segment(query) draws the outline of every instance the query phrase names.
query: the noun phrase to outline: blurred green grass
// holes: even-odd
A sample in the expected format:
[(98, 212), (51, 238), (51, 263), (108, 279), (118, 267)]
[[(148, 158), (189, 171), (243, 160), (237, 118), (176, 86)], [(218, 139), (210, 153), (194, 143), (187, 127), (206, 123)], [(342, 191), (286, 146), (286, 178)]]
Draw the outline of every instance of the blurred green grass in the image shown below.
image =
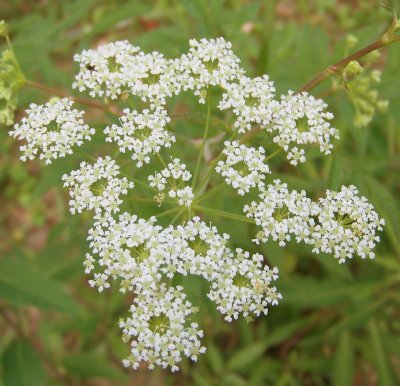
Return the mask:
[[(60, 176), (80, 163), (80, 155), (58, 161), (46, 168), (36, 163), (24, 164), (18, 160), (18, 145), (7, 136), (7, 127), (0, 127), (0, 222), (0, 328), (1, 386), (88, 385), (225, 385), (229, 386), (342, 385), (400, 385), (400, 221), (399, 198), (400, 154), (399, 83), (400, 45), (383, 50), (378, 66), (383, 72), (381, 85), (376, 86), (382, 99), (390, 100), (387, 114), (376, 114), (368, 127), (356, 128), (353, 123), (354, 110), (345, 91), (332, 92), (326, 99), (335, 115), (335, 124), (342, 136), (330, 158), (317, 156), (295, 169), (282, 160), (274, 160), (275, 178), (282, 177), (292, 188), (303, 189), (316, 198), (327, 188), (336, 189), (343, 184), (355, 184), (370, 200), (387, 223), (375, 260), (361, 262), (359, 258), (341, 266), (329, 256), (314, 255), (306, 248), (294, 244), (282, 249), (272, 242), (258, 248), (249, 241), (255, 232), (251, 227), (211, 218), (217, 227), (231, 234), (234, 245), (263, 253), (271, 264), (279, 267), (281, 275), (279, 286), (284, 298), (280, 305), (251, 325), (241, 320), (226, 324), (205, 297), (206, 284), (196, 278), (183, 278), (182, 282), (194, 303), (200, 307), (199, 321), (205, 332), (204, 342), (209, 351), (195, 365), (185, 361), (178, 375), (159, 370), (126, 372), (119, 362), (128, 352), (120, 337), (116, 320), (128, 309), (130, 299), (114, 290), (100, 295), (88, 286), (82, 268), (83, 256), (87, 250), (86, 233), (90, 225), (90, 215), (72, 216), (68, 213), (65, 194), (60, 187)], [(250, 77), (268, 73), (280, 92), (298, 88), (318, 72), (343, 56), (346, 37), (350, 32), (360, 40), (354, 50), (370, 42), (380, 34), (390, 20), (390, 14), (374, 1), (214, 1), (189, 0), (177, 1), (115, 1), (111, 0), (47, 1), (1, 0), (0, 18), (9, 22), (16, 54), (27, 77), (53, 87), (69, 90), (74, 72), (72, 54), (103, 41), (126, 39), (148, 51), (157, 50), (171, 57), (187, 50), (189, 38), (225, 36), (232, 43)], [(44, 102), (48, 96), (24, 87), (20, 95), (19, 118), (30, 102)], [(237, 203), (226, 188), (224, 196), (212, 201), (212, 207), (235, 211)], [(177, 131), (201, 130), (199, 123), (176, 121)], [(90, 118), (97, 128), (104, 125), (103, 117), (93, 113)], [(322, 93), (332, 85), (328, 79), (314, 94)], [(189, 97), (184, 107), (200, 109)], [(101, 138), (86, 147), (91, 152), (101, 143)], [(182, 102), (172, 100), (173, 109), (180, 109)], [(151, 213), (152, 208), (140, 205), (141, 212)], [(132, 211), (138, 209), (138, 204), (130, 203)]]

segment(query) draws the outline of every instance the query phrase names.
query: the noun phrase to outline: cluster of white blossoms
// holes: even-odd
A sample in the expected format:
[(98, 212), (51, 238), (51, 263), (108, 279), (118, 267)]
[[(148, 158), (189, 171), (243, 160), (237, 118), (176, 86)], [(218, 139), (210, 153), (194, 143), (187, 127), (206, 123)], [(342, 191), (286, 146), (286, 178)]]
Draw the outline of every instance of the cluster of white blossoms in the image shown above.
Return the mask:
[(313, 252), (319, 253), (319, 251), (329, 253), (333, 253), (335, 258), (339, 259), (340, 264), (344, 262), (346, 258), (352, 258), (355, 253), (362, 258), (368, 257), (373, 258), (376, 256), (373, 250), (376, 244), (380, 239), (376, 232), (382, 230), (385, 223), (384, 219), (380, 219), (373, 206), (367, 201), (366, 197), (358, 196), (358, 191), (354, 185), (347, 187), (343, 186), (339, 192), (334, 192), (327, 189), (325, 198), (320, 198), (318, 202), (319, 206), (318, 216), (318, 220), (313, 232), (314, 247)]
[(272, 113), (270, 106), (274, 98), (275, 88), (272, 81), (271, 82), (267, 74), (261, 77), (251, 78), (244, 76), (240, 76), (237, 83), (227, 83), (224, 87), (224, 92), (218, 106), (222, 110), (231, 109), (237, 118), (234, 125), (240, 134), (250, 130), (255, 125), (267, 126), (270, 122)]
[(159, 365), (164, 368), (170, 367), (172, 372), (179, 370), (178, 364), (182, 359), (183, 355), (196, 361), (199, 354), (205, 353), (206, 349), (201, 345), (200, 340), (203, 336), (203, 331), (199, 330), (198, 323), (186, 322), (192, 314), (197, 311), (187, 299), (181, 286), (168, 288), (163, 282), (157, 292), (151, 292), (145, 291), (141, 292), (135, 291), (135, 297), (130, 310), (131, 316), (124, 320), (120, 320), (119, 324), (123, 331), (123, 339), (127, 342), (134, 337), (131, 343), (131, 355), (122, 362), (127, 367), (138, 368), (141, 362), (147, 362), (149, 370)]
[(122, 204), (121, 195), (126, 195), (129, 188), (134, 188), (134, 183), (125, 177), (120, 178), (119, 165), (108, 156), (104, 158), (99, 157), (93, 165), (89, 164), (84, 161), (80, 163), (80, 168), (62, 176), (64, 183), (64, 187), (69, 187), (69, 193), (71, 198), (69, 202), (71, 214), (80, 213), (84, 210), (90, 210), (94, 209), (96, 213), (101, 213), (105, 211), (110, 213), (119, 211), (119, 206)]
[(108, 97), (116, 100), (119, 96), (137, 95), (144, 101), (149, 101), (152, 108), (165, 104), (165, 99), (179, 93), (181, 85), (177, 78), (177, 68), (178, 64), (176, 60), (168, 60), (161, 53), (155, 52), (147, 54), (141, 51), (139, 47), (133, 46), (127, 40), (101, 45), (96, 49), (85, 50), (80, 54), (74, 55), (74, 60), (79, 63), (80, 69), (72, 86), (82, 92), (88, 90), (91, 97)]
[(175, 140), (175, 136), (169, 133), (165, 128), (170, 119), (165, 109), (161, 108), (153, 110), (146, 109), (139, 113), (138, 111), (127, 109), (124, 110), (124, 115), (119, 118), (120, 125), (114, 124), (105, 128), (104, 132), (106, 135), (106, 141), (111, 142), (116, 142), (121, 152), (124, 153), (127, 151), (131, 152), (132, 159), (136, 161), (136, 166), (141, 167), (144, 163), (149, 164), (151, 154), (159, 153), (162, 147), (169, 148)]
[[(120, 153), (127, 153), (137, 166), (124, 176), (116, 160), (108, 156), (98, 158), (94, 164), (80, 162), (80, 168), (62, 176), (64, 186), (69, 188), (70, 210), (73, 214), (92, 209), (95, 213), (94, 224), (87, 235), (90, 249), (84, 261), (85, 273), (92, 275), (89, 284), (102, 292), (116, 282), (121, 292), (132, 292), (134, 297), (129, 316), (120, 320), (124, 340), (131, 343), (130, 356), (122, 363), (135, 369), (144, 361), (150, 369), (159, 366), (176, 371), (184, 356), (194, 360), (206, 350), (200, 343), (203, 333), (191, 317), (197, 310), (187, 299), (182, 287), (171, 285), (176, 275), (198, 275), (210, 283), (208, 296), (228, 322), (242, 315), (249, 321), (262, 314), (267, 314), (269, 306), (277, 304), (282, 297), (273, 284), (278, 278), (278, 270), (265, 265), (261, 254), (230, 248), (228, 235), (219, 233), (216, 227), (203, 221), (198, 215), (207, 209), (197, 205), (201, 200), (213, 169), (242, 196), (257, 188), (259, 200), (244, 206), (245, 215), (260, 228), (253, 241), (258, 244), (274, 240), (284, 247), (291, 239), (311, 245), (315, 253), (323, 252), (330, 253), (341, 262), (356, 255), (372, 258), (384, 222), (354, 186), (342, 187), (340, 192), (327, 191), (326, 197), (314, 202), (302, 191), (289, 191), (287, 185), (279, 180), (268, 181), (269, 167), (266, 162), (281, 150), (272, 149), (274, 154), (268, 157), (264, 148), (247, 146), (243, 143), (259, 130), (271, 137), (273, 146), (283, 148), (291, 164), (296, 165), (306, 160), (306, 146), (317, 146), (323, 154), (330, 154), (339, 132), (330, 124), (333, 117), (324, 101), (306, 93), (296, 94), (291, 92), (276, 98), (274, 84), (267, 75), (254, 78), (247, 77), (238, 57), (233, 54), (230, 42), (218, 37), (213, 39), (190, 40), (190, 49), (177, 58), (168, 59), (158, 52), (147, 53), (125, 41), (105, 44), (95, 49), (85, 50), (74, 57), (80, 68), (72, 87), (109, 103), (109, 99), (131, 106), (146, 106), (139, 109), (125, 108), (121, 117), (104, 128), (105, 141), (116, 145)], [(73, 152), (72, 148), (90, 140), (94, 132), (82, 119), (83, 113), (72, 109), (72, 101), (64, 98), (39, 106), (32, 104), (25, 117), (9, 134), (26, 142), (21, 148), (23, 161), (41, 158), (47, 163)], [(201, 104), (208, 100), (207, 122), (192, 185), (188, 185), (193, 175), (179, 158), (173, 158), (167, 165), (160, 151), (170, 148), (176, 139), (168, 126), (171, 120), (166, 106), (167, 100), (182, 91), (192, 91)], [(206, 148), (213, 98), (222, 95), (214, 104), (222, 111), (231, 110), (232, 138), (245, 134), (233, 141), (226, 141), (215, 167), (211, 162), (198, 191), (197, 176), (204, 175), (199, 165)], [(122, 198), (135, 186), (131, 179), (159, 194), (152, 199), (161, 206), (163, 202), (177, 205), (159, 214), (163, 216), (177, 212), (169, 226), (164, 227), (156, 223), (156, 216), (147, 219), (122, 211)], [(157, 157), (165, 169), (151, 173), (146, 165)], [(147, 181), (140, 181), (135, 171), (138, 167), (147, 174)], [(244, 219), (236, 214), (230, 214), (231, 218)], [(137, 197), (145, 202), (153, 200), (145, 197)], [(141, 100), (128, 100), (135, 95)], [(172, 225), (180, 218), (181, 224)]]
[[(211, 283), (209, 297), (217, 306), (228, 322), (242, 315), (250, 321), (250, 315), (257, 316), (261, 313), (267, 314), (269, 305), (275, 305), (281, 296), (270, 283), (277, 279), (278, 270), (262, 265), (262, 256), (257, 254), (250, 258), (250, 253), (237, 249), (235, 258), (227, 245), (229, 236), (225, 234), (220, 235), (216, 227), (207, 225), (197, 216), (181, 225), (163, 228), (156, 224), (154, 216), (147, 221), (125, 212), (116, 219), (112, 215), (97, 216), (94, 225), (89, 231), (88, 240), (92, 252), (87, 254), (84, 264), (86, 274), (94, 271), (94, 278), (88, 281), (101, 292), (110, 287), (112, 281), (117, 281), (121, 292), (131, 291), (135, 294), (134, 303), (131, 308), (131, 317), (120, 320), (120, 326), (123, 330), (123, 339), (131, 342), (131, 354), (124, 362), (125, 366), (130, 366), (135, 369), (144, 361), (150, 369), (155, 366), (170, 367), (172, 371), (178, 370), (178, 364), (185, 355), (195, 361), (198, 355), (204, 353), (206, 349), (199, 344), (203, 333), (191, 319), (192, 314), (197, 311), (186, 298), (181, 287), (166, 286), (166, 278), (169, 282), (176, 274), (201, 276)], [(223, 293), (224, 298), (219, 297)]]
[(196, 216), (189, 221), (182, 225), (177, 226), (176, 230), (170, 233), (175, 237), (174, 244), (180, 255), (182, 263), (177, 272), (184, 275), (188, 274), (198, 275), (209, 281), (214, 280), (221, 274), (224, 261), (229, 258), (230, 252), (226, 245), (230, 235), (224, 234), (220, 235), (216, 227), (208, 225)]
[(254, 201), (249, 205), (244, 205), (244, 211), (249, 218), (253, 218), (256, 224), (262, 228), (257, 234), (254, 240), (257, 244), (268, 241), (271, 237), (274, 241), (278, 241), (280, 246), (285, 246), (292, 236), (299, 242), (311, 243), (310, 235), (312, 227), (314, 223), (313, 218), (316, 214), (316, 207), (311, 199), (307, 198), (305, 191), (298, 192), (294, 190), (289, 192), (287, 185), (279, 180), (274, 180), (274, 183), (269, 185), (260, 192), (259, 196), (261, 200), (259, 203)]
[(160, 172), (156, 172), (155, 174), (148, 177), (149, 183), (150, 186), (157, 189), (158, 191), (163, 192), (168, 184), (170, 189), (167, 194), (171, 198), (175, 198), (178, 200), (178, 204), (181, 205), (190, 207), (191, 204), (194, 197), (194, 194), (190, 186), (184, 184), (192, 178), (191, 173), (187, 170), (186, 165), (181, 162), (177, 157)]
[(81, 53), (74, 56), (74, 60), (79, 63), (80, 69), (72, 86), (81, 92), (89, 90), (89, 94), (93, 97), (97, 96), (101, 97), (106, 96), (115, 99), (127, 89), (129, 76), (129, 64), (132, 60), (140, 52), (140, 48), (132, 45), (127, 41), (117, 41), (105, 45), (101, 45), (94, 50), (85, 50)]
[(74, 102), (67, 98), (59, 99), (55, 99), (43, 105), (31, 104), (28, 110), (26, 110), (27, 116), (22, 118), (21, 122), (14, 126), (14, 130), (10, 131), (10, 135), (18, 139), (26, 141), (27, 144), (20, 146), (22, 161), (33, 160), (39, 155), (39, 159), (45, 160), (45, 164), (50, 164), (52, 160), (63, 157), (67, 154), (73, 154), (73, 146), (81, 146), (84, 140), (90, 140), (92, 135), (95, 134), (95, 130), (84, 123), (83, 118), (84, 112), (72, 108)]
[(178, 60), (182, 86), (183, 90), (193, 90), (195, 95), (199, 97), (199, 103), (205, 103), (205, 98), (207, 94), (207, 89), (211, 86), (218, 86), (225, 87), (231, 82), (237, 79), (244, 71), (240, 66), (240, 60), (231, 50), (232, 44), (221, 37), (216, 39), (202, 39), (199, 41), (192, 39), (189, 41), (190, 47), (188, 54), (183, 54)]
[(315, 98), (307, 93), (296, 94), (290, 92), (286, 95), (282, 95), (280, 101), (271, 103), (270, 109), (271, 113), (271, 118), (269, 123), (266, 127), (267, 131), (272, 133), (274, 137), (272, 140), (286, 151), (291, 164), (296, 165), (300, 162), (305, 162), (305, 150), (301, 147), (307, 144), (319, 146), (320, 151), (325, 154), (330, 154), (333, 147), (332, 138), (339, 139), (339, 134), (338, 130), (330, 125), (330, 122), (333, 118), (333, 113), (326, 111), (328, 106), (323, 100)]
[(237, 141), (231, 142), (227, 141), (224, 143), (225, 147), (222, 153), (226, 156), (226, 160), (220, 160), (215, 168), (216, 172), (222, 175), (227, 183), (237, 190), (239, 195), (243, 195), (249, 192), (250, 188), (258, 187), (261, 190), (264, 186), (265, 174), (271, 173), (267, 164), (265, 164), (265, 151), (263, 147), (259, 147), (258, 149), (241, 144)]
[(96, 219), (93, 227), (89, 230), (88, 241), (93, 254), (98, 256), (97, 261), (88, 253), (85, 262), (85, 272), (89, 273), (95, 268), (94, 261), (102, 271), (95, 273), (95, 279), (90, 281), (90, 285), (98, 288), (100, 292), (105, 288), (109, 287), (110, 279), (120, 279), (120, 292), (132, 291), (135, 287), (155, 290), (160, 277), (161, 264), (165, 264), (166, 254), (163, 249), (165, 245), (161, 243), (158, 236), (163, 227), (154, 225), (155, 221), (153, 217), (148, 220), (140, 219), (135, 215), (124, 212), (117, 220), (110, 216), (101, 216)]
[(268, 314), (268, 304), (276, 305), (282, 297), (277, 291), (276, 287), (270, 287), (271, 282), (278, 278), (278, 268), (271, 269), (266, 265), (262, 264), (264, 257), (259, 254), (255, 254), (250, 257), (250, 253), (241, 249), (236, 249), (236, 255), (232, 260), (224, 261), (223, 272), (212, 284), (208, 297), (217, 304), (218, 310), (225, 315), (225, 320), (230, 321), (238, 318), (240, 313), (249, 321), (253, 320), (251, 315), (258, 317), (261, 313)]
[(372, 205), (362, 196), (358, 196), (358, 190), (353, 186), (342, 186), (340, 192), (326, 191), (326, 197), (314, 202), (306, 196), (306, 192), (289, 191), (286, 185), (277, 180), (260, 193), (261, 201), (252, 203), (243, 207), (247, 217), (254, 219), (255, 223), (262, 228), (257, 234), (254, 240), (257, 244), (261, 242), (266, 242), (271, 238), (279, 242), (279, 246), (284, 246), (293, 236), (296, 241), (313, 245), (313, 253), (332, 253), (342, 264), (347, 258), (351, 258), (356, 254), (362, 258), (375, 256), (373, 250), (380, 239), (377, 232), (382, 230), (385, 221), (379, 218)]

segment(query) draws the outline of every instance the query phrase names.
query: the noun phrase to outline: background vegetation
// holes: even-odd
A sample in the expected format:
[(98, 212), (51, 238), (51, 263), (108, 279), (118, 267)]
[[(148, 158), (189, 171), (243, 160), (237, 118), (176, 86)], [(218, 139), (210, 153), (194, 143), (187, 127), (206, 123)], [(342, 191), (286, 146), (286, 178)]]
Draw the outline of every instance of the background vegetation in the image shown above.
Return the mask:
[[(240, 224), (213, 216), (208, 217), (222, 230), (229, 232), (235, 245), (262, 252), (271, 264), (279, 267), (281, 276), (278, 284), (284, 300), (267, 315), (248, 325), (242, 320), (227, 324), (207, 300), (205, 283), (193, 277), (182, 281), (194, 303), (200, 306), (199, 320), (206, 334), (204, 341), (208, 351), (196, 364), (185, 361), (179, 374), (141, 369), (135, 372), (124, 369), (120, 362), (129, 349), (121, 341), (117, 320), (128, 309), (131, 299), (118, 293), (116, 289), (99, 294), (88, 286), (82, 263), (87, 248), (86, 233), (91, 223), (91, 215), (71, 216), (68, 212), (65, 190), (61, 189), (60, 176), (78, 165), (82, 157), (78, 154), (46, 167), (37, 162), (21, 163), (18, 158), (18, 144), (7, 136), (8, 126), (0, 128), (0, 386), (72, 386), (141, 385), (252, 386), (377, 385), (388, 386), (400, 384), (400, 201), (400, 97), (400, 44), (394, 44), (381, 52), (380, 58), (370, 58), (363, 64), (368, 68), (360, 76), (348, 80), (347, 91), (340, 78), (329, 79), (313, 91), (314, 95), (324, 96), (336, 118), (334, 122), (342, 135), (331, 157), (316, 155), (300, 166), (292, 167), (281, 156), (273, 160), (275, 173), (293, 188), (306, 190), (310, 196), (317, 197), (327, 188), (338, 189), (343, 184), (355, 184), (370, 200), (387, 223), (375, 260), (362, 261), (358, 258), (340, 266), (331, 256), (313, 255), (307, 247), (292, 244), (283, 249), (272, 243), (258, 247), (249, 241), (255, 232), (251, 224)], [(299, 1), (193, 0), (126, 1), (110, 0), (1, 0), (0, 14), (10, 25), (10, 34), (18, 59), (27, 78), (69, 92), (75, 70), (71, 55), (101, 42), (126, 39), (148, 51), (157, 50), (171, 57), (187, 50), (189, 38), (224, 36), (233, 43), (233, 48), (251, 77), (268, 73), (280, 92), (299, 88), (322, 69), (374, 40), (390, 22), (390, 14), (375, 1), (303, 0)], [(30, 102), (44, 103), (50, 95), (25, 86), (20, 92), (17, 120)], [(196, 119), (176, 119), (175, 126), (194, 137), (202, 135), (202, 115)], [(171, 101), (171, 108), (178, 114), (195, 109), (201, 113), (203, 108), (189, 98)], [(232, 192), (228, 187), (212, 207), (235, 211)], [(389, 106), (385, 115), (378, 112), (371, 90), (379, 92), (378, 100), (389, 100)], [(99, 128), (104, 127), (105, 117), (92, 109), (87, 117)], [(150, 214), (157, 209), (153, 206), (130, 202), (131, 208)], [(87, 148), (93, 154), (102, 154), (101, 138)], [(383, 70), (381, 83), (371, 81), (374, 68)], [(181, 146), (177, 150), (191, 152), (191, 146)]]

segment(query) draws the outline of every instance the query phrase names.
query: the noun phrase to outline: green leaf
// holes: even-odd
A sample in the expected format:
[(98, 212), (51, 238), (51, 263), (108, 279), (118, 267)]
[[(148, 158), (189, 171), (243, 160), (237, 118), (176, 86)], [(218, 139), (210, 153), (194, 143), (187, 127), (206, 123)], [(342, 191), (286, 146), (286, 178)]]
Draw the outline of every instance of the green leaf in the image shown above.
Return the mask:
[(305, 316), (300, 318), (295, 318), (295, 320), (284, 323), (277, 323), (277, 325), (272, 327), (273, 328), (268, 336), (265, 340), (265, 342), (268, 348), (277, 345), (290, 337), (310, 323), (312, 322), (312, 318), (308, 316), (309, 317)]
[(41, 363), (38, 354), (30, 344), (24, 340), (15, 339), (17, 340), (12, 341), (6, 350), (2, 358), (3, 378), (3, 382), (4, 386), (42, 386), (46, 385), (46, 380), (47, 376)]
[(246, 381), (246, 380), (235, 374), (229, 373), (222, 379), (221, 385), (224, 386), (246, 386), (248, 385)]
[(227, 368), (233, 370), (245, 370), (261, 357), (266, 349), (267, 345), (267, 342), (260, 342), (247, 346), (240, 350), (235, 353), (230, 359), (228, 363)]
[(379, 213), (379, 215), (385, 219), (386, 223), (384, 228), (390, 238), (393, 246), (397, 252), (400, 252), (400, 217), (398, 216), (399, 210), (399, 206), (397, 201), (388, 188), (379, 181), (373, 177), (365, 176), (363, 182), (365, 185), (365, 189), (368, 193), (369, 200), (373, 203)]
[(215, 374), (219, 374), (222, 372), (223, 368), (223, 359), (220, 352), (218, 350), (216, 346), (212, 343), (211, 343), (207, 345), (207, 348), (206, 357), (210, 366), (212, 370)]
[(337, 346), (334, 360), (333, 379), (333, 386), (347, 386), (353, 384), (353, 376), (354, 356), (354, 352), (351, 341), (349, 331), (344, 331), (340, 336), (339, 341)]
[(132, 19), (144, 13), (150, 9), (149, 5), (144, 3), (134, 2), (135, 3), (129, 2), (123, 5), (116, 5), (115, 9), (106, 11), (102, 18), (97, 22), (95, 24), (90, 32), (89, 36), (92, 37), (100, 34), (116, 25), (119, 22)]
[(281, 291), (284, 295), (283, 303), (299, 307), (325, 307), (351, 300), (362, 298), (369, 295), (379, 286), (379, 282), (369, 281), (346, 283), (342, 281), (333, 280), (320, 280), (296, 276), (292, 275), (291, 279), (286, 281), (281, 280)]
[(72, 297), (65, 292), (60, 283), (49, 279), (34, 267), (29, 261), (9, 260), (4, 260), (0, 262), (0, 297), (8, 301), (12, 304), (16, 306), (31, 304), (46, 310), (53, 310), (68, 313), (74, 315), (79, 314), (79, 308)]
[(353, 330), (357, 328), (365, 326), (367, 323), (374, 315), (377, 311), (377, 309), (387, 302), (387, 298), (383, 296), (375, 302), (369, 297), (359, 304), (352, 307), (352, 312), (347, 314), (336, 324), (329, 330), (328, 334), (331, 339), (334, 340), (338, 339), (339, 335), (348, 330)]
[(128, 376), (120, 370), (116, 368), (111, 366), (106, 359), (94, 354), (75, 354), (67, 357), (62, 360), (61, 364), (66, 368), (69, 373), (80, 376), (84, 378), (97, 377), (101, 377), (118, 381), (125, 381), (129, 380)]
[(379, 386), (394, 386), (396, 383), (393, 378), (393, 373), (390, 364), (389, 360), (383, 348), (382, 342), (379, 329), (374, 319), (372, 319), (368, 325), (369, 332), (372, 345), (372, 351), (374, 355), (374, 360), (379, 380)]

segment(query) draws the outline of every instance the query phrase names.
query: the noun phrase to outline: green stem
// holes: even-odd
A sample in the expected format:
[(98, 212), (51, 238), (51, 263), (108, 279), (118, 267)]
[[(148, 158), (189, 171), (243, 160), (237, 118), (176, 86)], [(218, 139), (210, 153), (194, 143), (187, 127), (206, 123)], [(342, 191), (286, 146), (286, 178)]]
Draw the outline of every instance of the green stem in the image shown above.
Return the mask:
[(176, 221), (185, 211), (185, 209), (183, 208), (179, 210), (179, 211), (170, 222), (170, 225), (173, 225)]
[(120, 174), (126, 177), (130, 180), (141, 186), (146, 188), (155, 192), (158, 192), (158, 190), (154, 188), (153, 188), (147, 184), (133, 177), (126, 173), (121, 171)]
[[(135, 201), (146, 202), (156, 204), (158, 205), (158, 202), (153, 198), (149, 198), (134, 196), (130, 196), (126, 199), (129, 200)], [(171, 204), (176, 204), (176, 201), (168, 200), (164, 200), (161, 202)]]
[(167, 165), (162, 156), (160, 153), (156, 153), (158, 158), (165, 169), (166, 167), (167, 169)]
[(162, 212), (154, 217), (158, 218), (162, 217), (164, 216), (175, 212), (181, 209), (179, 208), (181, 207), (176, 207), (172, 208)]
[(98, 161), (96, 160), (98, 159), (93, 156), (85, 152), (78, 148), (75, 151), (79, 154), (83, 155), (82, 156), (87, 158), (94, 162)]
[(277, 155), (283, 151), (283, 148), (279, 148), (276, 150), (268, 156), (265, 159), (265, 161), (271, 160), (272, 159)]
[(11, 42), (8, 35), (6, 35), (5, 38), (9, 49), (12, 53), (12, 59), (21, 76), (23, 77), (25, 83), (27, 82), (25, 78), (24, 74), (16, 58), (15, 52), (14, 50)]
[(209, 87), (207, 90), (207, 112), (206, 123), (204, 131), (203, 138), (201, 145), (200, 150), (198, 157), (195, 171), (192, 183), (192, 189), (193, 189), (196, 183), (201, 163), (203, 156), (205, 145), (209, 129), (210, 124), (211, 112), (211, 90)]
[(201, 211), (218, 216), (231, 219), (254, 224), (254, 221), (244, 216), (233, 213), (218, 210), (201, 206), (195, 205), (194, 208)]
[[(224, 155), (223, 150), (221, 150), (220, 154), (210, 162), (210, 166), (208, 172), (199, 185), (199, 187), (196, 192), (196, 196), (206, 187), (209, 181), (211, 175), (214, 170), (215, 165), (217, 164), (219, 160), (221, 160)], [(238, 133), (234, 132), (233, 132), (228, 142), (233, 141), (237, 134)]]
[(199, 196), (195, 199), (194, 199), (193, 203), (197, 203), (202, 201), (213, 194), (219, 190), (223, 187), (226, 186), (226, 182), (225, 181), (217, 185), (205, 193)]

